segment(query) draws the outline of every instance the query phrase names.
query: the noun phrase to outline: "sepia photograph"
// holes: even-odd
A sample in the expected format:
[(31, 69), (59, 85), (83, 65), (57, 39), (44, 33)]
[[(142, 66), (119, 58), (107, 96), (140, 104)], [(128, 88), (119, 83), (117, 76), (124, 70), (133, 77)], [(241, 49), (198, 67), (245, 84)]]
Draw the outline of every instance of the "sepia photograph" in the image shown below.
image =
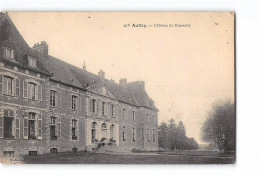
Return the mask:
[(0, 162), (4, 164), (236, 164), (236, 128), (235, 63), (235, 12), (31, 12), (8, 11), (0, 13)]

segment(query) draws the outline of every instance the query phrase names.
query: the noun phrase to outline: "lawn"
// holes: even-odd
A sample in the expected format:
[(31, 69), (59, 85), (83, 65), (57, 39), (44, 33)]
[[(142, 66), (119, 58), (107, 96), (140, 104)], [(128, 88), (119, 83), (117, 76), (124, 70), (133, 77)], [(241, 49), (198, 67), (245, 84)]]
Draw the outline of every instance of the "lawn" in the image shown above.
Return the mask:
[(32, 164), (232, 164), (235, 162), (235, 158), (232, 156), (226, 156), (213, 153), (196, 152), (192, 152), (178, 153), (175, 152), (171, 153), (170, 152), (166, 153), (144, 153), (122, 154), (116, 154), (94, 153), (88, 153), (68, 154), (68, 153), (52, 155), (48, 154), (34, 157), (29, 156), (25, 157), (23, 163)]

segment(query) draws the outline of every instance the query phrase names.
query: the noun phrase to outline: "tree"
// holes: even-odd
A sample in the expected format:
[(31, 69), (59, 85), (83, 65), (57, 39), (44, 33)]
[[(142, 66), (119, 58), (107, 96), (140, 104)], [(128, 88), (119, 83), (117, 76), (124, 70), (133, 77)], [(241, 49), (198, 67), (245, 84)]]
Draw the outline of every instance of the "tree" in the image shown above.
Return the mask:
[(188, 138), (188, 136), (186, 142), (187, 140), (187, 144), (186, 149), (189, 150), (197, 150), (199, 147), (198, 143), (196, 141), (192, 136), (192, 138)]
[(207, 119), (206, 120), (203, 124), (203, 126), (201, 132), (201, 137), (203, 141), (218, 145), (218, 147), (220, 152), (233, 151), (235, 150), (235, 108), (233, 103), (229, 100), (220, 100), (216, 102), (212, 105), (211, 109), (208, 113)]
[(164, 122), (163, 122), (159, 125), (158, 130), (158, 139), (159, 147), (162, 148), (167, 148), (167, 139), (168, 127), (166, 123)]
[(182, 150), (194, 150), (198, 149), (198, 145), (194, 138), (188, 138), (186, 135), (186, 130), (184, 125), (182, 121), (179, 122), (177, 126), (174, 120), (175, 119), (172, 119), (168, 121), (168, 124), (164, 122), (159, 125), (158, 129), (158, 133), (159, 147), (161, 148), (175, 150), (175, 149)]

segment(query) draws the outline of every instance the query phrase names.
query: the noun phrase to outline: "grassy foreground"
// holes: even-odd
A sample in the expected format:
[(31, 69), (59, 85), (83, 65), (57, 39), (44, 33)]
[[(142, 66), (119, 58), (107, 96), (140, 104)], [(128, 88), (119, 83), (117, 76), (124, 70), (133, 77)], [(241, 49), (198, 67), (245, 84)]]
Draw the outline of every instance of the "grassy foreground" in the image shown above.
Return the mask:
[(34, 157), (28, 157), (30, 156), (25, 157), (23, 163), (32, 164), (232, 164), (236, 161), (234, 156), (229, 156), (219, 155), (215, 153), (208, 153), (194, 152), (190, 153), (189, 152), (183, 153), (175, 153), (177, 152), (169, 153), (144, 153), (122, 154), (116, 154), (94, 153), (89, 153), (67, 154), (60, 154), (52, 155), (48, 154)]

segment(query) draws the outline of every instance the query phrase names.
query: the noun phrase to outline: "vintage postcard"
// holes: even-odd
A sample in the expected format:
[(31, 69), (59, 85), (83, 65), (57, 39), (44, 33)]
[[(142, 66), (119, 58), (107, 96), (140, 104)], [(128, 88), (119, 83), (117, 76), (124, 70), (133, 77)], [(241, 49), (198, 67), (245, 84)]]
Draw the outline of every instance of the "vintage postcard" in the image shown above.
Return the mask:
[(15, 164), (234, 164), (236, 156), (235, 82), (234, 35), (234, 12), (0, 12), (0, 159), (2, 163)]

